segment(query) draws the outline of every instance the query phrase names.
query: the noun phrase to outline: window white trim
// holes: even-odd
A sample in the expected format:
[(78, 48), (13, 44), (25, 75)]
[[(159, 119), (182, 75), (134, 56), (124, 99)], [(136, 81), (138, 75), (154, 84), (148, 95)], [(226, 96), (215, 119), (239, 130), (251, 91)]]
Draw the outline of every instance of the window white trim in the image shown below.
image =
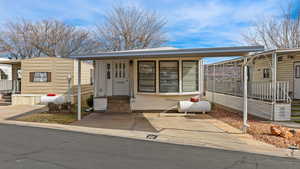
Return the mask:
[[(139, 61), (147, 61), (145, 60), (151, 61), (155, 61), (156, 63), (156, 92), (139, 92), (136, 86), (135, 92), (136, 90), (136, 95), (164, 95), (168, 96), (189, 95), (193, 95), (200, 94), (201, 86), (201, 80), (203, 75), (200, 70), (200, 65), (202, 62), (202, 58), (183, 58), (179, 57), (181, 58), (167, 58), (169, 59), (163, 58), (157, 58), (149, 59), (151, 58), (143, 59), (136, 59), (136, 63)], [(160, 93), (159, 90), (159, 61), (163, 61), (164, 60), (175, 60), (179, 62), (179, 92), (167, 93)], [(198, 61), (198, 72), (199, 70), (198, 77), (198, 90), (194, 92), (182, 92), (182, 61), (186, 61), (184, 60), (193, 61)], [(134, 79), (136, 80), (138, 79), (138, 75), (139, 74), (135, 73), (136, 78)], [(135, 67), (137, 73), (138, 66), (137, 63)], [(138, 81), (134, 82), (137, 83), (137, 82)]]

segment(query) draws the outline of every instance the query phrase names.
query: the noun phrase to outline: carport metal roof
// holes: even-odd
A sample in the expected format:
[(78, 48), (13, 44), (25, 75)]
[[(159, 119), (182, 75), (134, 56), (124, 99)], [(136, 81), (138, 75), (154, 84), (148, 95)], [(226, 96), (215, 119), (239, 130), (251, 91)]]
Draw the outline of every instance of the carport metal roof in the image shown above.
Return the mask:
[(251, 52), (259, 52), (264, 50), (264, 46), (240, 46), (238, 47), (228, 47), (206, 48), (195, 48), (181, 49), (164, 47), (160, 48), (144, 49), (134, 50), (120, 51), (104, 52), (93, 54), (88, 54), (74, 55), (70, 57), (72, 58), (82, 60), (90, 60), (113, 59), (122, 59), (137, 58), (170, 57), (193, 57), (197, 56), (206, 57), (216, 57), (239, 56), (245, 56), (249, 54)]

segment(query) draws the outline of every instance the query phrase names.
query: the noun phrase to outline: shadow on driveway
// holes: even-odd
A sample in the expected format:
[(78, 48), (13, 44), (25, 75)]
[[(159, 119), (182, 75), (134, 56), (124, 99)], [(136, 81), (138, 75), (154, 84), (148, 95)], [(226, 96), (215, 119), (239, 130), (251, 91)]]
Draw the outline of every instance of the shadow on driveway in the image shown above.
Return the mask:
[(148, 120), (148, 119), (144, 117), (142, 113), (138, 114), (134, 113), (91, 113), (91, 114), (87, 116), (83, 119), (81, 121), (77, 121), (71, 124), (74, 125), (89, 127), (102, 128), (110, 129), (131, 130), (139, 131), (154, 132), (159, 132), (151, 124)]

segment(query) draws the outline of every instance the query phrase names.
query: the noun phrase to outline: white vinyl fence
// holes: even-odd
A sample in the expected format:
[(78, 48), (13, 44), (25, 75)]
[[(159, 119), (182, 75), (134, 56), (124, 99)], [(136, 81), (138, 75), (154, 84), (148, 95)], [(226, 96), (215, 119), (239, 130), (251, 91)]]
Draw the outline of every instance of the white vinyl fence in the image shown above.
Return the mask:
[(289, 82), (287, 81), (277, 81), (275, 87), (272, 82), (250, 82), (249, 85), (249, 97), (255, 98), (261, 100), (265, 100), (270, 101), (275, 100), (277, 101), (288, 102), (290, 101), (289, 94)]
[(21, 88), (20, 80), (0, 80), (0, 92), (7, 92), (16, 93), (20, 92), (20, 86)]
[[(248, 97), (260, 100), (269, 101), (274, 101), (285, 102), (287, 103), (291, 101), (289, 95), (289, 82), (287, 81), (277, 81), (275, 86), (272, 82), (248, 82)], [(213, 81), (209, 80), (211, 81), (207, 81), (207, 90), (209, 91), (213, 91), (219, 93), (227, 94), (235, 96), (243, 96), (243, 83), (241, 82), (236, 82), (217, 80)]]
[(0, 91), (11, 91), (12, 89), (13, 84), (12, 86), (12, 80), (0, 80)]

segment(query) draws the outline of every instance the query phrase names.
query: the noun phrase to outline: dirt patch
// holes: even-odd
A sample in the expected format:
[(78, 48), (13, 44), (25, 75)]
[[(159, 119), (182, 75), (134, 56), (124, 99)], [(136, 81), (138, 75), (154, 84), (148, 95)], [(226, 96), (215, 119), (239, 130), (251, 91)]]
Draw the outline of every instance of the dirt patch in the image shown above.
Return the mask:
[[(76, 121), (77, 121), (77, 114), (73, 113), (64, 113), (66, 112), (56, 113), (43, 112), (41, 113), (28, 114), (17, 118), (16, 120), (21, 121), (31, 122), (48, 123), (65, 124), (70, 124)], [(83, 117), (89, 114), (88, 112), (83, 112), (82, 115)]]
[[(259, 118), (255, 117), (251, 115), (248, 115), (248, 123), (250, 126), (247, 131), (250, 135), (252, 135), (255, 139), (271, 144), (275, 145), (276, 147), (285, 148), (292, 145), (296, 145), (297, 144), (299, 148), (300, 146), (300, 130), (295, 129), (296, 132), (293, 137), (289, 138), (285, 138), (278, 136), (272, 135), (270, 129), (272, 125), (271, 123)], [(236, 128), (240, 129), (243, 127), (242, 114), (239, 112), (228, 109), (223, 108), (225, 107), (218, 106), (214, 106), (213, 110), (209, 114), (209, 115), (230, 125)], [(203, 118), (207, 118), (207, 115), (203, 115), (202, 119)]]

